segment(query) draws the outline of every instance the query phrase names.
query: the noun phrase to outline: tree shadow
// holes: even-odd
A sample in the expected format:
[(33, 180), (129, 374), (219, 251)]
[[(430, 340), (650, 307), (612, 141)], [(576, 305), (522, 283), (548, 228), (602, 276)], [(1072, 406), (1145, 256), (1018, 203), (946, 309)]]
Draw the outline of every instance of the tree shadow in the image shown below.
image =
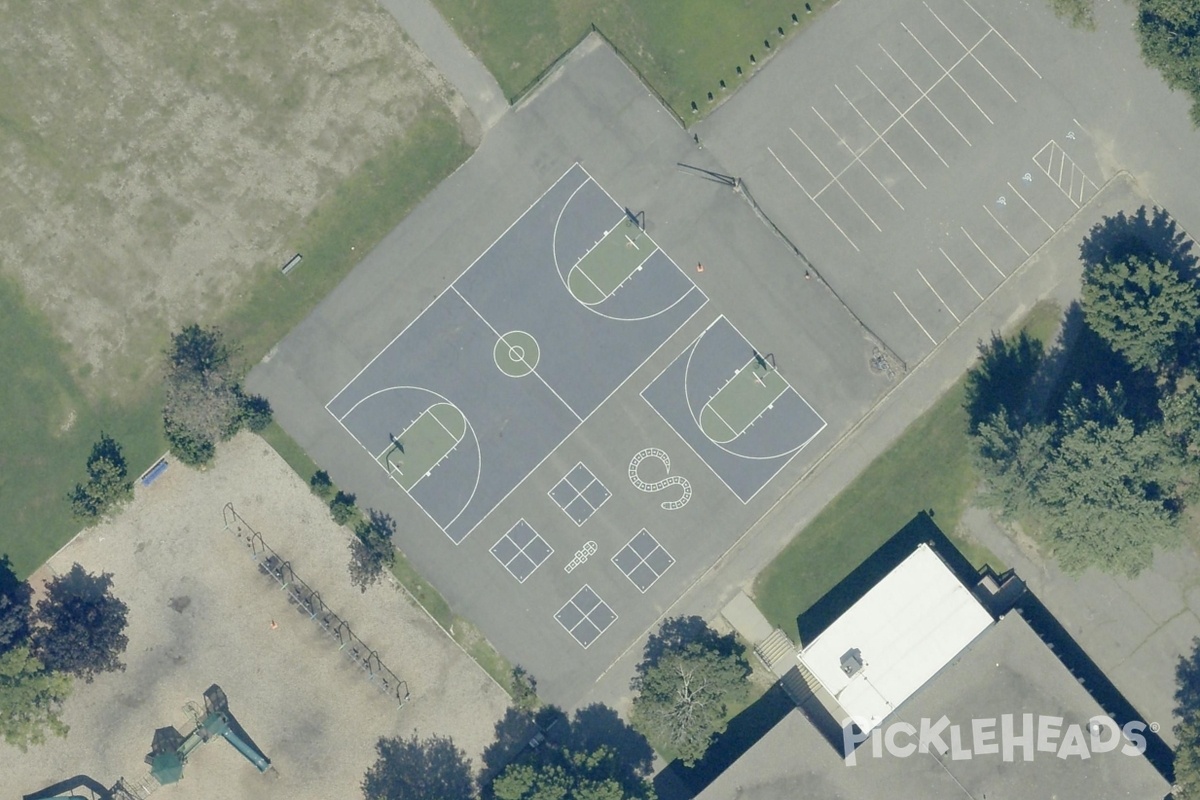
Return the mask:
[(0, 654), (14, 648), (28, 637), (30, 630), (32, 589), (27, 582), (19, 580), (6, 553), (0, 560)]
[(517, 709), (511, 706), (506, 709), (504, 716), (494, 724), (494, 741), (483, 751), (480, 779), (480, 786), (490, 786), (493, 779), (497, 776), (527, 748), (538, 733), (538, 726), (532, 712)]
[(643, 659), (636, 669), (640, 676), (658, 664), (665, 655), (681, 651), (689, 645), (698, 644), (707, 650), (715, 651), (723, 657), (742, 654), (743, 649), (732, 633), (721, 635), (708, 625), (704, 619), (698, 616), (679, 616), (666, 619), (655, 633), (650, 635), (644, 649)]
[(1006, 338), (996, 331), (988, 342), (979, 342), (980, 361), (968, 372), (964, 404), (968, 414), (970, 434), (977, 434), (980, 425), (1003, 411), (1012, 425), (1017, 428), (1030, 417), (1028, 388), (1043, 362), (1044, 349), (1042, 343), (1022, 331), (1016, 338)]
[(612, 750), (620, 766), (621, 774), (615, 777), (625, 786), (635, 781), (639, 781), (650, 774), (653, 766), (654, 752), (646, 738), (620, 718), (614, 709), (599, 703), (594, 703), (576, 711), (569, 727), (568, 748), (576, 752), (593, 752), (602, 745)]
[(1192, 252), (1192, 242), (1165, 210), (1155, 206), (1150, 214), (1144, 204), (1131, 216), (1122, 211), (1094, 225), (1080, 244), (1080, 258), (1086, 267), (1102, 264), (1108, 261), (1123, 261), (1131, 257), (1160, 260), (1170, 265), (1182, 277), (1194, 279), (1196, 275), (1197, 258)]
[(1174, 698), (1176, 702), (1175, 715), (1183, 719), (1200, 710), (1200, 637), (1196, 637), (1192, 640), (1193, 648), (1190, 657), (1180, 656), (1175, 672), (1176, 676), (1177, 688)]
[(777, 682), (763, 696), (732, 719), (724, 732), (716, 736), (701, 760), (688, 768), (679, 760), (674, 761), (654, 777), (654, 787), (658, 800), (688, 800), (698, 795), (782, 720), (787, 714), (796, 710), (796, 705)]

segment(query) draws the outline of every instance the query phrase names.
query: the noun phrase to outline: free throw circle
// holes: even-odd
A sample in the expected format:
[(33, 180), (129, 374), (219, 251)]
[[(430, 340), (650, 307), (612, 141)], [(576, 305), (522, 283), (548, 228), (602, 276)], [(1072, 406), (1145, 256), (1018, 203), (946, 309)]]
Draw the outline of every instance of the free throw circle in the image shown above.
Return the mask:
[(501, 372), (510, 377), (517, 378), (527, 376), (536, 369), (540, 356), (539, 346), (532, 335), (524, 331), (511, 331), (502, 335), (497, 342), (494, 349), (494, 359)]

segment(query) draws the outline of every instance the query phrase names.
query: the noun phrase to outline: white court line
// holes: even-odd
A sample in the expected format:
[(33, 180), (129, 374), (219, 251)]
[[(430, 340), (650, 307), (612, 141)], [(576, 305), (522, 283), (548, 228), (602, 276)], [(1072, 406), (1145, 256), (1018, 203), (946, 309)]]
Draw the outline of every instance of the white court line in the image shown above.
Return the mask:
[(1036, 216), (1050, 229), (1052, 233), (1057, 229), (1049, 223), (1023, 196), (1010, 182), (1005, 182), (1009, 187)]
[[(820, 113), (815, 107), (811, 107), (813, 111), (838, 139), (839, 141), (853, 157), (855, 153), (836, 130)], [(901, 210), (905, 210), (903, 206), (888, 188), (865, 162), (862, 163), (865, 169), (877, 182), (880, 186), (896, 204)], [(876, 132), (874, 128), (841, 91), (835, 84), (835, 86), (847, 102), (871, 129), (874, 134)], [(885, 141), (885, 145), (891, 150), (890, 144)]]
[[(831, 182), (817, 192), (813, 199), (819, 198), (821, 194), (833, 184), (837, 184), (847, 196), (879, 232), (883, 231), (880, 227), (841, 182), (840, 177), (846, 170), (842, 170), (838, 175), (834, 174), (798, 134), (792, 128), (788, 129), (831, 177)], [(862, 163), (858, 156), (850, 164)]]
[(710, 402), (706, 404), (706, 407), (725, 425), (732, 435), (731, 441), (739, 437), (740, 433), (736, 431), (712, 405), (710, 398)]
[(977, 296), (981, 302), (984, 298), (983, 296), (965, 275), (957, 265), (950, 257), (945, 250), (940, 247), (938, 249), (955, 270)]
[[(903, 120), (907, 122), (906, 115), (920, 102), (928, 97), (929, 93), (938, 86), (945, 77), (965, 59), (986, 37), (986, 35), (973, 45), (971, 49), (957, 60), (948, 70), (944, 70), (944, 74), (932, 83), (930, 87), (922, 91), (920, 96), (902, 113), (899, 118), (888, 125), (877, 137), (877, 141), (886, 135)], [(837, 173), (840, 176), (860, 159), (861, 155)], [(870, 150), (876, 142), (864, 149), (864, 153)]]
[(826, 217), (851, 245), (858, 252), (859, 248), (855, 243), (841, 227), (829, 214), (823, 207), (802, 185), (769, 146), (767, 151), (773, 156), (780, 166), (785, 172), (802, 191)]
[(964, 4), (968, 6), (979, 18), (987, 24), (991, 32), (995, 33), (1026, 65), (1040, 80), (1042, 76), (1018, 50), (1001, 34), (995, 28), (986, 18), (975, 9), (968, 0), (963, 0)]
[[(986, 66), (983, 62), (973, 55), (972, 56), (973, 60), (978, 64), (1009, 97), (1015, 103), (1017, 100)], [(966, 45), (962, 41), (954, 32), (929, 5), (927, 2), (923, 2), (924, 5), (937, 20), (954, 38), (965, 49)]]
[(1004, 279), (1008, 277), (995, 263), (975, 240), (971, 236), (964, 227), (960, 226), (962, 232), (975, 247), (979, 252)]
[(580, 183), (580, 188), (589, 181), (595, 182), (583, 167), (577, 162), (570, 167), (501, 233), (493, 241), (489, 246), (424, 308), (421, 312), (398, 333), (365, 365), (342, 388), (325, 406), (326, 410), (352, 384), (411, 327), (452, 288), (455, 283), (470, 271), (482, 259), (486, 256), (499, 241), (503, 238), (531, 211), (575, 169), (579, 168), (585, 175), (585, 179)]
[(1001, 223), (990, 210), (986, 204), (981, 205), (991, 218), (1021, 250), (1027, 258), (1030, 254), (1029, 251), (1025, 248), (1017, 238), (1010, 232), (1008, 228)]
[[(885, 145), (919, 184), (923, 189), (927, 187), (904, 160), (884, 138), (883, 140)], [(867, 79), (897, 114), (900, 114), (899, 110), (891, 100), (882, 90), (861, 68), (856, 65), (856, 67), (862, 76)], [(924, 141), (924, 138), (911, 122), (906, 120), (911, 128)], [(929, 142), (925, 140), (925, 143), (933, 149)], [(934, 152), (937, 155), (936, 149)]]
[[(556, 397), (580, 423), (584, 420), (539, 373), (535, 368), (531, 373)], [(479, 318), (493, 333), (499, 340), (503, 341), (503, 335), (498, 332), (491, 324), (465, 297), (456, 287), (452, 286), (454, 292)]]
[[(901, 25), (934, 62), (940, 68), (944, 70), (950, 79), (964, 94), (968, 99), (987, 120), (992, 124), (994, 123), (990, 116), (985, 112), (961, 84), (957, 80), (925, 46), (915, 34), (902, 21)], [(966, 137), (951, 123), (952, 126), (966, 141)], [(972, 52), (965, 53), (977, 61), (977, 60)], [(937, 107), (931, 98), (930, 102)]]
[(961, 324), (961, 319), (944, 300), (941, 296), (919, 269), (917, 269), (918, 274), (938, 300), (946, 309), (950, 314), (955, 319), (957, 323)]
[(915, 316), (896, 292), (893, 292), (894, 297), (898, 300), (904, 309), (927, 337), (936, 346), (938, 341), (932, 337), (928, 331)]
[[(940, 156), (940, 154), (913, 123), (905, 117), (906, 112), (900, 112), (898, 108), (893, 104), (889, 97), (888, 101), (901, 116), (904, 117), (909, 126), (931, 150), (944, 166), (949, 166), (945, 159)], [(891, 55), (880, 43), (879, 47), (892, 62), (905, 76), (919, 92), (921, 87)], [(879, 90), (882, 95), (882, 90)]]

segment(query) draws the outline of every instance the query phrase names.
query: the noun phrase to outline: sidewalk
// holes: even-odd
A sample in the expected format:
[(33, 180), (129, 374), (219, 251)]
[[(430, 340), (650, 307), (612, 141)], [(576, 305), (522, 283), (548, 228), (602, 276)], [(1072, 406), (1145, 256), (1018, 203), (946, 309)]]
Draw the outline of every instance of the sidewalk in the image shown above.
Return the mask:
[(460, 92), (485, 133), (497, 122), (508, 108), (508, 102), (492, 75), (465, 45), (429, 0), (382, 0), (382, 5), (398, 22), (439, 71)]

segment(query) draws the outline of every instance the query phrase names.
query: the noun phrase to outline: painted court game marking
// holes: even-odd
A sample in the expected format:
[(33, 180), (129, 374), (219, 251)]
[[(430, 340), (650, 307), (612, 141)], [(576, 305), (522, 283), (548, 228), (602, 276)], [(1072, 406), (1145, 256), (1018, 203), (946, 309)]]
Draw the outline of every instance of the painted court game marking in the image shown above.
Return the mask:
[[(674, 486), (680, 486), (683, 491), (677, 499), (664, 501), (659, 505), (665, 510), (677, 510), (683, 508), (690, 501), (692, 494), (692, 487), (687, 479), (677, 475), (670, 475), (671, 462), (668, 454), (660, 448), (646, 448), (635, 454), (629, 465), (628, 475), (631, 482), (639, 491), (650, 493), (662, 491)], [(640, 464), (647, 459), (655, 459), (661, 462), (668, 475), (663, 479), (651, 482), (645, 481), (639, 474)]]
[(376, 460), (389, 471), (390, 476), (406, 491), (410, 491), (436, 468), (458, 445), (463, 439), (467, 430), (466, 418), (456, 406), (447, 402), (439, 402), (426, 409), (407, 427), (392, 439), (391, 444)]
[(643, 594), (676, 562), (667, 551), (646, 529), (641, 529), (612, 559), (613, 563)]
[(548, 493), (557, 506), (567, 514), (577, 526), (582, 526), (609, 498), (612, 494), (593, 474), (583, 463), (579, 462)]
[(586, 583), (559, 610), (554, 616), (559, 623), (585, 650), (617, 619), (616, 613)]
[(491, 547), (490, 552), (518, 582), (523, 584), (530, 575), (547, 560), (554, 550), (526, 520), (521, 519)]

